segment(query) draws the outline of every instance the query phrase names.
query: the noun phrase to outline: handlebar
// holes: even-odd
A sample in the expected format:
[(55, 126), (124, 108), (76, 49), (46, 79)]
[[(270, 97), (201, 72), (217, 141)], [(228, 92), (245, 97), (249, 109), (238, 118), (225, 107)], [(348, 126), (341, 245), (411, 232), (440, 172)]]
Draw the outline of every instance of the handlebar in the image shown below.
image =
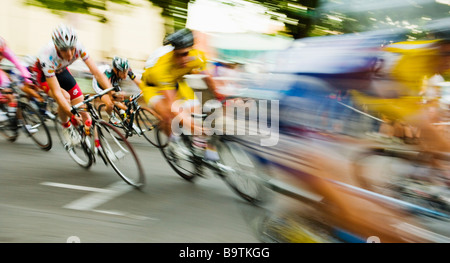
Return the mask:
[(111, 88), (104, 90), (101, 92), (97, 94), (92, 97), (88, 98), (81, 102), (73, 106), (72, 107), (71, 111), (74, 115), (78, 114), (78, 109), (83, 105), (92, 101), (97, 98), (102, 96), (110, 92), (111, 91), (120, 91), (120, 88), (118, 87), (111, 87)]

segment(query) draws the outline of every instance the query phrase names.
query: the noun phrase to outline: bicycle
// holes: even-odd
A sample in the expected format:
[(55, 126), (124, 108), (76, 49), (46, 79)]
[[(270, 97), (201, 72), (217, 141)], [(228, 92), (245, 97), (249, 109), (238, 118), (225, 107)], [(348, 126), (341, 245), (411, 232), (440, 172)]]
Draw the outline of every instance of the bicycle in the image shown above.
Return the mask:
[[(134, 149), (125, 137), (120, 133), (118, 129), (111, 124), (101, 119), (91, 102), (95, 99), (113, 90), (115, 88), (110, 88), (94, 96), (86, 95), (84, 101), (76, 105), (72, 106), (72, 113), (77, 115), (79, 111), (85, 111), (89, 113), (92, 119), (92, 123), (89, 129), (84, 125), (78, 124), (72, 121), (72, 125), (79, 135), (81, 139), (78, 143), (74, 145), (66, 140), (62, 134), (63, 127), (59, 118), (55, 118), (55, 125), (57, 133), (65, 149), (76, 163), (85, 169), (89, 169), (96, 160), (96, 156), (99, 156), (103, 161), (105, 165), (109, 164), (118, 175), (128, 184), (140, 190), (145, 184), (145, 176), (140, 162)], [(83, 104), (87, 106), (82, 108)]]
[[(220, 136), (215, 134), (210, 136), (210, 143), (216, 146), (218, 152), (220, 157), (220, 161), (211, 161), (204, 158), (204, 150), (200, 150), (193, 145), (193, 140), (194, 136), (190, 135), (180, 134), (181, 141), (191, 154), (185, 158), (179, 158), (174, 152), (170, 150), (168, 138), (161, 129), (157, 128), (156, 135), (162, 154), (172, 169), (185, 180), (192, 182), (199, 177), (206, 178), (206, 169), (211, 170), (214, 174), (219, 176), (237, 195), (248, 202), (256, 205), (263, 204), (266, 199), (266, 192), (267, 188), (259, 182), (257, 172), (254, 166), (254, 162), (253, 157), (242, 150), (237, 141), (230, 136), (222, 135)], [(193, 118), (200, 118), (205, 119), (207, 114), (196, 115), (192, 114)]]
[[(146, 107), (140, 106), (138, 100), (142, 97), (143, 93), (142, 92), (132, 95), (127, 99), (123, 102), (127, 108), (124, 114), (120, 114), (120, 108), (115, 104), (112, 112), (115, 117), (120, 120), (120, 124), (112, 124), (116, 127), (124, 131), (123, 135), (127, 138), (131, 137), (134, 135), (143, 136), (149, 142), (156, 147), (159, 147), (158, 143), (155, 140), (156, 136), (152, 133), (159, 122), (159, 118), (154, 117), (158, 115), (152, 110)], [(104, 109), (107, 106), (103, 103), (98, 105), (97, 110), (101, 119), (105, 119), (109, 118)]]
[[(401, 200), (424, 208), (425, 209), (450, 216), (450, 175), (448, 171), (450, 156), (442, 154), (422, 151), (412, 148), (395, 148), (391, 146), (377, 147), (370, 148), (363, 152), (357, 154), (354, 159), (354, 168), (353, 175), (362, 188)], [(383, 165), (377, 166), (377, 170), (381, 175), (374, 178), (374, 174), (373, 165), (379, 164), (383, 161)], [(419, 214), (424, 211), (419, 210), (415, 213)], [(370, 176), (366, 173), (370, 171)]]
[(49, 130), (42, 117), (30, 104), (25, 101), (25, 96), (18, 87), (22, 84), (22, 80), (16, 80), (10, 83), (9, 88), (12, 91), (2, 91), (4, 93), (13, 95), (17, 101), (17, 108), (13, 109), (16, 112), (8, 110), (7, 101), (0, 102), (0, 114), (7, 117), (0, 121), (0, 132), (9, 142), (15, 142), (19, 135), (19, 129), (22, 128), (23, 132), (33, 140), (37, 144), (39, 148), (45, 151), (49, 151), (52, 147), (52, 139)]

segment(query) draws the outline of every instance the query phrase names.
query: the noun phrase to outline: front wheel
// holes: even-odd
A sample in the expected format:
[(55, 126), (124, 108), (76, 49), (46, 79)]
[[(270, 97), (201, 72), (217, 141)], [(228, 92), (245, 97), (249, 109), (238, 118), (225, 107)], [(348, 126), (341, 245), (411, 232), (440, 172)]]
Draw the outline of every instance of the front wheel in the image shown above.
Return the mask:
[[(0, 134), (5, 137), (8, 141), (12, 142), (16, 141), (16, 140), (18, 136), (17, 119), (13, 120), (8, 118), (3, 121), (0, 121)], [(0, 110), (1, 112), (1, 108)]]
[(237, 143), (230, 141), (217, 142), (217, 148), (220, 158), (221, 168), (222, 172), (220, 174), (222, 178), (231, 189), (239, 196), (243, 199), (253, 204), (261, 204), (267, 200), (269, 193), (267, 188), (263, 182), (268, 179), (260, 169), (259, 170), (258, 164), (251, 156), (241, 149)]
[(144, 136), (145, 139), (153, 145), (157, 147), (161, 147), (157, 140), (155, 133), (157, 129), (156, 128), (159, 121), (157, 117), (155, 117), (155, 116), (151, 110), (147, 108), (142, 107), (136, 112), (135, 117), (136, 123), (140, 133)]
[[(156, 128), (156, 135), (158, 143), (162, 147), (158, 147), (161, 151), (162, 154), (172, 169), (180, 176), (187, 181), (191, 181), (198, 176), (196, 176), (198, 172), (199, 165), (195, 163), (193, 158), (181, 158), (176, 152), (177, 149), (174, 149), (172, 145), (170, 145), (169, 138), (160, 128)], [(181, 137), (182, 143), (185, 143), (183, 139)], [(186, 148), (191, 147), (186, 144)]]
[(75, 145), (71, 145), (71, 144), (66, 138), (63, 133), (63, 127), (58, 115), (55, 117), (54, 123), (55, 129), (60, 140), (63, 145), (64, 149), (68, 152), (70, 156), (77, 164), (86, 169), (90, 168), (93, 163), (93, 156), (89, 148), (85, 142), (85, 137), (84, 133), (77, 129), (73, 127), (79, 133), (81, 138), (81, 142)]
[(134, 149), (125, 137), (120, 133), (116, 127), (104, 121), (100, 121), (96, 126), (99, 141), (102, 153), (115, 171), (125, 182), (137, 188), (142, 188), (145, 184), (145, 176), (140, 162)]

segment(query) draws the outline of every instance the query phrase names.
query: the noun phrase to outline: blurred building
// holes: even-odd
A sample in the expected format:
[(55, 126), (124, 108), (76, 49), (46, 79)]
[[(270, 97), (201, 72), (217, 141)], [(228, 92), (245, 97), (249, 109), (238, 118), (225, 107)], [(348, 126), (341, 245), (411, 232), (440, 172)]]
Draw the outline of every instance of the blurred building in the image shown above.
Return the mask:
[(12, 0), (0, 0), (0, 35), (6, 39), (10, 46), (19, 56), (36, 55), (42, 46), (50, 41), (52, 29), (60, 23), (66, 23), (71, 25), (77, 30), (79, 38), (89, 51), (96, 62), (107, 61), (114, 55), (128, 57), (132, 66), (137, 69), (143, 68), (144, 63), (148, 56), (161, 45), (165, 33), (164, 20), (161, 16), (161, 9), (153, 6), (146, 0), (131, 0), (134, 6), (126, 6), (112, 3), (108, 1), (108, 10), (104, 13), (108, 21), (104, 23), (99, 22), (97, 18), (86, 14), (70, 13), (61, 15), (55, 14), (47, 9), (26, 5), (22, 1)]

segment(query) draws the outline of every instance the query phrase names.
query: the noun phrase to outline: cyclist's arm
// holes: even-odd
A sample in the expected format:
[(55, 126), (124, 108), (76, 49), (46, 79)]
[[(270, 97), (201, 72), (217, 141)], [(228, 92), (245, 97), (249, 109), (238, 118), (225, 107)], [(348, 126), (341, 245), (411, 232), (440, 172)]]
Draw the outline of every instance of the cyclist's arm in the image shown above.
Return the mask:
[(202, 74), (206, 75), (206, 77), (204, 79), (205, 82), (209, 90), (210, 90), (217, 100), (221, 101), (225, 99), (225, 97), (223, 94), (219, 93), (217, 88), (216, 87), (214, 80), (213, 80), (211, 75), (206, 71), (203, 71), (199, 73)]
[(47, 77), (46, 80), (51, 91), (53, 95), (53, 97), (64, 112), (68, 116), (72, 116), (71, 110), (71, 106), (64, 96), (62, 92), (61, 93), (61, 88), (57, 79), (55, 75), (51, 77)]
[(25, 83), (30, 84), (32, 84), (31, 79), (31, 75), (29, 71), (20, 63), (18, 59), (14, 54), (12, 50), (8, 47), (5, 47), (5, 49), (2, 55), (12, 63), (14, 64), (14, 65), (19, 71), (21, 75), (25, 80)]
[(97, 66), (92, 59), (88, 57), (86, 60), (84, 60), (85, 63), (94, 77), (97, 81), (101, 88), (108, 89), (112, 87), (110, 82), (104, 73), (99, 70)]
[(131, 69), (128, 71), (128, 75), (131, 80), (138, 86), (139, 86), (141, 81), (138, 79)]

